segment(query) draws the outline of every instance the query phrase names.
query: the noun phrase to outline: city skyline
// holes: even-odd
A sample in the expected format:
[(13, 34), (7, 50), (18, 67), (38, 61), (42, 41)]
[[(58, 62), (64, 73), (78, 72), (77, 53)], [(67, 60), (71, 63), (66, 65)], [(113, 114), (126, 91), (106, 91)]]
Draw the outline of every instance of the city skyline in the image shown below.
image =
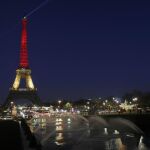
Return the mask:
[[(149, 42), (150, 38), (150, 30), (149, 28), (150, 22), (148, 18), (150, 14), (149, 8), (150, 2), (144, 1), (136, 1), (135, 4), (133, 0), (129, 2), (124, 1), (120, 2), (119, 0), (114, 2), (107, 0), (105, 2), (89, 1), (84, 2), (83, 0), (77, 1), (68, 1), (52, 0), (34, 14), (28, 18), (28, 39), (29, 61), (30, 67), (32, 70), (33, 83), (34, 82), (42, 101), (54, 100), (60, 98), (69, 98), (76, 99), (82, 97), (87, 97), (111, 95), (119, 96), (131, 90), (136, 89), (147, 91), (150, 91), (149, 77), (150, 75), (149, 64), (150, 46)], [(33, 2), (25, 1), (19, 2), (16, 0), (12, 2), (2, 1), (0, 16), (3, 21), (0, 25), (0, 43), (1, 54), (0, 65), (1, 69), (0, 94), (2, 101), (5, 101), (8, 91), (12, 84), (15, 76), (15, 71), (19, 64), (19, 58), (21, 31), (21, 21), (22, 17), (33, 9), (43, 1)]]

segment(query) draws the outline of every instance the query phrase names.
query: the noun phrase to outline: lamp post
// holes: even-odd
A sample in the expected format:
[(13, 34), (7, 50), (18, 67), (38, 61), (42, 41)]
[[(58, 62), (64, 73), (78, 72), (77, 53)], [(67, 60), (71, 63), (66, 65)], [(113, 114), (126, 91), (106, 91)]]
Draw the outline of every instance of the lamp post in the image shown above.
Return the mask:
[(136, 110), (137, 112), (138, 107), (137, 100), (138, 102), (138, 98), (136, 97), (135, 97), (132, 99), (135, 105)]
[(60, 105), (62, 101), (60, 100), (58, 100), (58, 108), (60, 111)]
[(132, 99), (134, 102), (137, 102), (138, 98), (136, 97)]
[(62, 101), (60, 100), (58, 100), (59, 106)]

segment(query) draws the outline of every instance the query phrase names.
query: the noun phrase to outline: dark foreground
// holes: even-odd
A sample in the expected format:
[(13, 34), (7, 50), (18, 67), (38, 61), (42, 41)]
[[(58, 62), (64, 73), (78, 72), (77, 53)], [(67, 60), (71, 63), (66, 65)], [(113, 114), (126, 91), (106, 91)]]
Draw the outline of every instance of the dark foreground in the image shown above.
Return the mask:
[[(29, 127), (24, 120), (21, 123), (21, 128), (23, 129), (23, 133), (28, 142), (29, 147), (37, 150), (41, 149), (46, 150), (50, 149), (53, 150), (82, 150), (86, 149), (87, 150), (90, 148), (90, 150), (100, 150), (98, 149), (105, 150), (107, 146), (107, 150), (113, 150), (111, 149), (120, 150), (115, 146), (121, 143), (126, 147), (125, 150), (131, 150), (136, 146), (137, 148), (140, 140), (141, 133), (136, 135), (134, 139), (130, 133), (130, 137), (125, 136), (125, 132), (130, 130), (124, 130), (123, 124), (119, 122), (119, 117), (130, 121), (140, 128), (143, 131), (142, 136), (144, 137), (143, 141), (147, 148), (141, 150), (148, 150), (150, 147), (150, 114), (145, 115), (117, 115), (93, 116), (86, 117), (90, 124), (88, 128), (86, 122), (84, 128), (84, 123), (82, 119), (75, 118), (75, 122), (72, 120), (71, 125), (64, 121), (69, 117), (62, 117), (62, 124), (59, 123), (56, 127), (55, 124), (55, 118), (50, 118), (46, 125), (44, 127), (42, 121), (42, 127), (40, 124), (34, 126), (36, 132), (35, 135), (39, 135), (43, 136), (47, 140), (42, 143), (42, 147), (37, 142), (35, 136), (31, 132)], [(4, 120), (0, 120), (0, 150), (29, 150), (24, 148), (24, 141), (22, 140), (22, 136), (19, 122), (11, 120), (12, 121)], [(111, 133), (107, 135), (103, 135), (104, 129), (103, 123), (102, 119), (103, 119), (110, 124), (107, 131)], [(116, 135), (114, 136), (112, 131), (113, 127), (119, 131), (121, 135)], [(71, 118), (69, 115), (70, 120), (75, 117)], [(64, 145), (61, 145), (63, 141)], [(118, 120), (113, 120), (116, 118)], [(88, 132), (90, 128), (90, 133)], [(62, 128), (59, 127), (62, 125)], [(39, 127), (37, 126), (41, 126), (41, 128)], [(131, 133), (133, 132), (131, 129)], [(49, 135), (47, 136), (44, 135)], [(140, 150), (142, 149), (137, 149)]]
[(15, 121), (0, 121), (0, 150), (23, 150), (22, 141), (20, 131), (19, 123)]

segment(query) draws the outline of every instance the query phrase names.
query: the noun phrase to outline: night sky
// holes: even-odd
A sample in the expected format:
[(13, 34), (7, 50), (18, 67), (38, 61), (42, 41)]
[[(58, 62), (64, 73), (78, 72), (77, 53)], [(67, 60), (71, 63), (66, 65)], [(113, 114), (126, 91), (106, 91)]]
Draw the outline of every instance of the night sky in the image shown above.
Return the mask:
[[(32, 78), (35, 85), (38, 89), (39, 96), (41, 97), (42, 101), (56, 100), (60, 98), (64, 98), (76, 100), (82, 97), (89, 98), (87, 97), (107, 96), (109, 95), (120, 96), (125, 93), (134, 89), (138, 89), (144, 91), (150, 91), (150, 6), (150, 1), (146, 0), (50, 0), (46, 5), (30, 16), (28, 18), (28, 44), (30, 67), (32, 70)], [(0, 77), (0, 102), (4, 101), (7, 97), (8, 91), (14, 81), (16, 73), (15, 72), (19, 63), (20, 40), (21, 32), (21, 20), (23, 16), (31, 11), (43, 2), (43, 0), (0, 0), (0, 66), (1, 70)]]

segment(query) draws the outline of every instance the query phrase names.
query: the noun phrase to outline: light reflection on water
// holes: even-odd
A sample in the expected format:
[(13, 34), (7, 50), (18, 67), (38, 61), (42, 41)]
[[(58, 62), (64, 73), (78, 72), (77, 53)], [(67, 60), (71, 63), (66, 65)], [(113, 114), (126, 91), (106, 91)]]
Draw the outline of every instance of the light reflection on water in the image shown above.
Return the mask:
[(35, 134), (36, 138), (40, 141), (43, 147), (43, 150), (47, 150), (50, 149), (55, 150), (59, 149), (66, 150), (148, 150), (148, 148), (144, 145), (143, 141), (143, 137), (137, 133), (136, 135), (134, 131), (132, 134), (131, 130), (127, 130), (126, 134), (124, 129), (122, 134), (121, 132), (121, 128), (115, 129), (111, 129), (111, 125), (110, 127), (108, 127), (106, 122), (102, 119), (98, 119), (97, 123), (95, 119), (93, 123), (93, 117), (91, 123), (89, 122), (84, 118), (77, 116), (56, 116), (50, 117), (46, 116), (42, 116), (37, 119), (32, 119), (29, 124), (31, 129)]

